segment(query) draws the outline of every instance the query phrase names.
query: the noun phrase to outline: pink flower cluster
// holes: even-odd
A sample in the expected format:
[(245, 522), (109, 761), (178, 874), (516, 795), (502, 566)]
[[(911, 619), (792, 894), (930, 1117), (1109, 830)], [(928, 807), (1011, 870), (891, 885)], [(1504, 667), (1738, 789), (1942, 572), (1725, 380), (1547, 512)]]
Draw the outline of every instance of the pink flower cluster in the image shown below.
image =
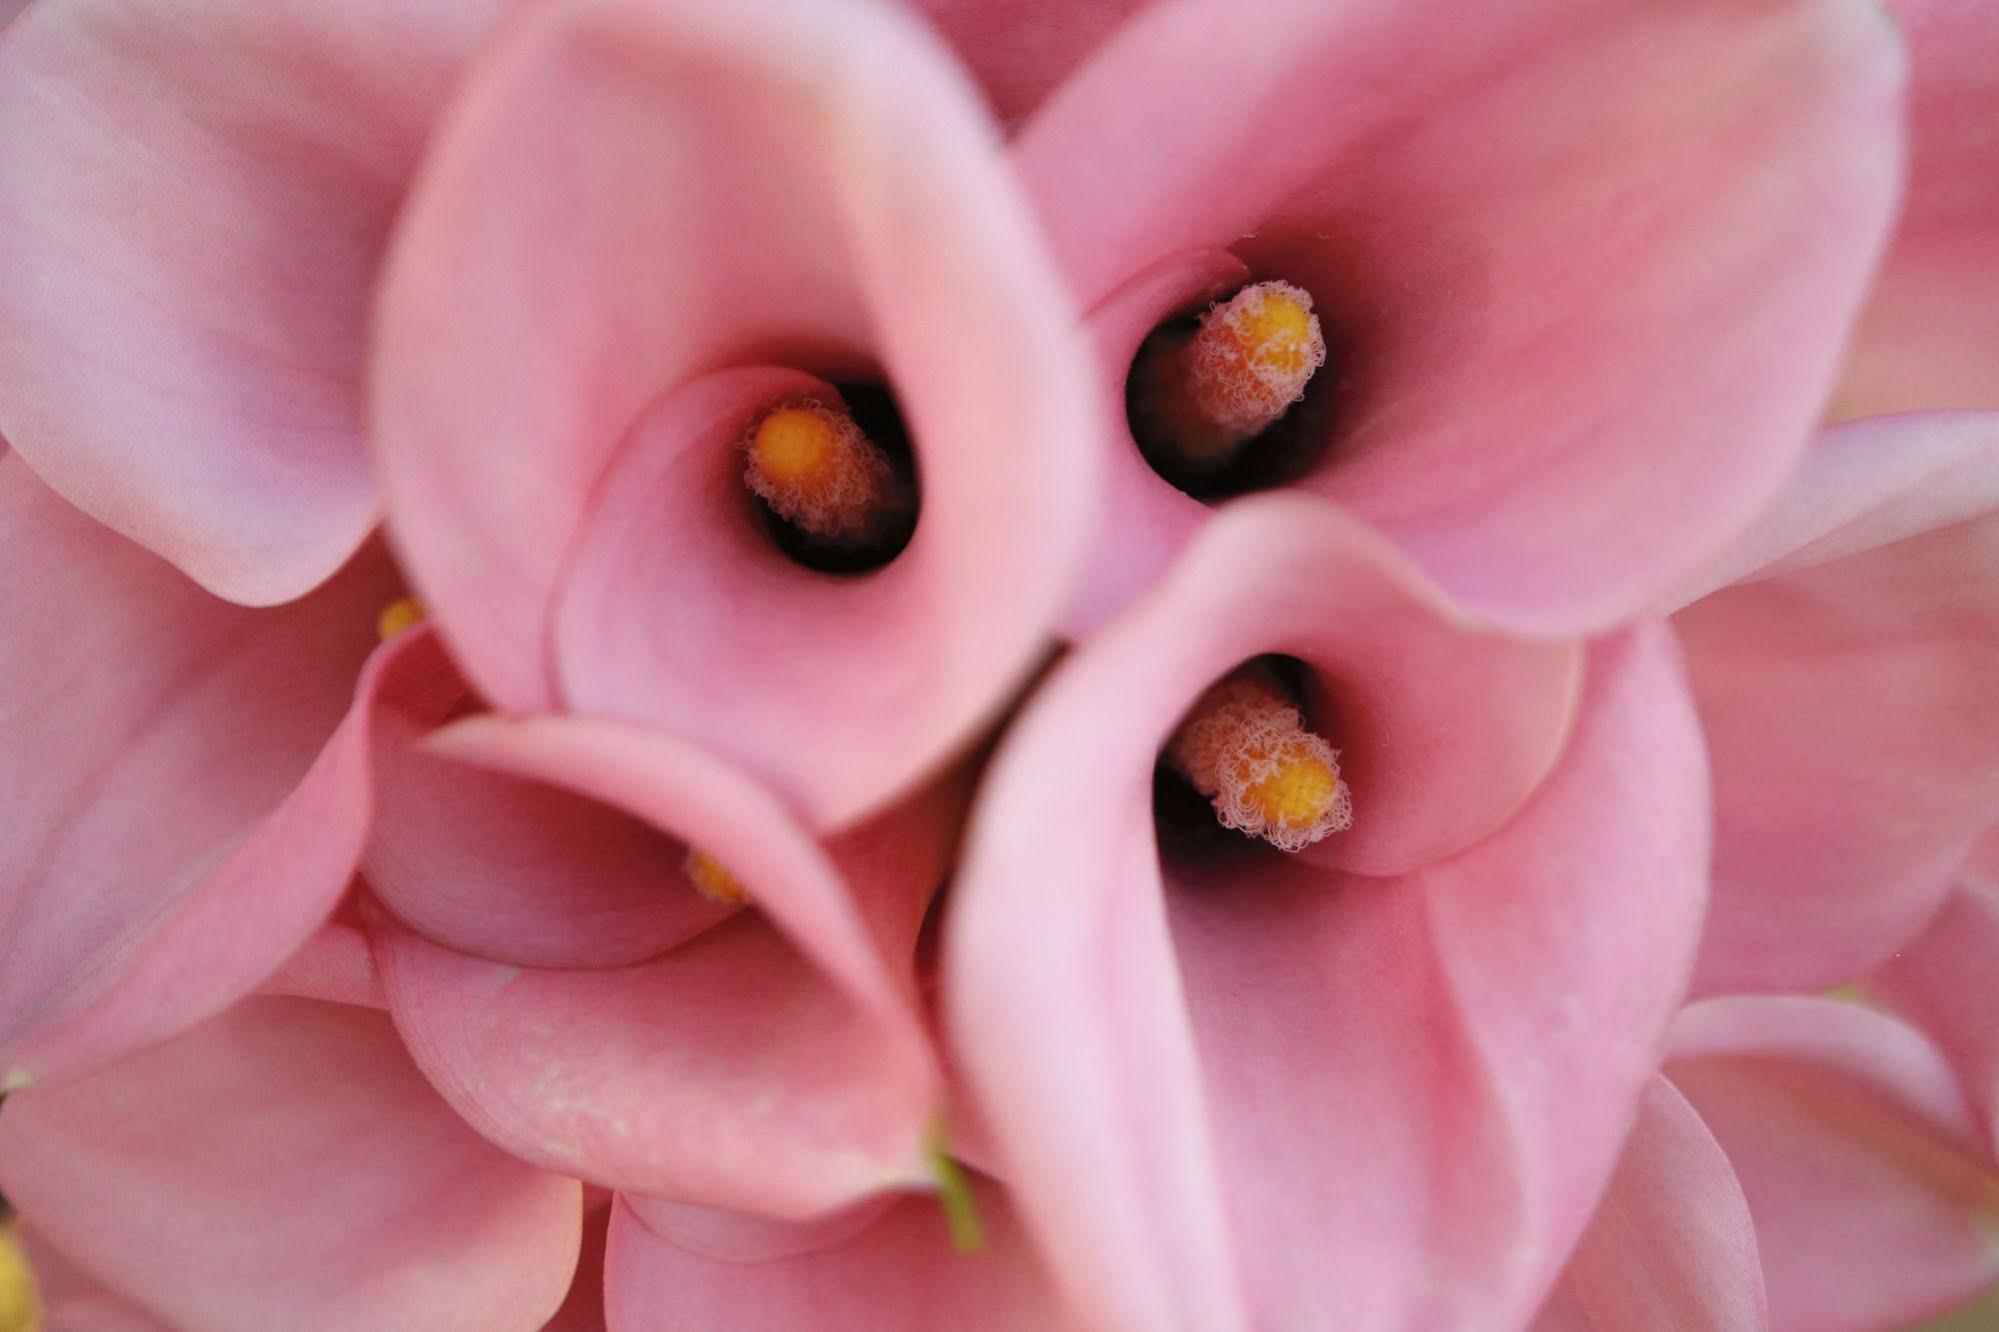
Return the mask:
[[(1916, 1326), (1981, 1296), (1999, 1273), (1999, 5), (1962, 0), (234, 0), (15, 0), (0, 11), (0, 1172), (51, 1331), (804, 1329), (863, 1332), (1855, 1332)], [(862, 571), (823, 565), (745, 485), (746, 446), (769, 413), (806, 402), (850, 450), (894, 439), (844, 506), (906, 485), (914, 527)], [(1172, 379), (1197, 336), (1216, 375), (1265, 355), (1278, 415), (1225, 463), (1171, 456), (1199, 389)], [(1260, 749), (1176, 758), (1183, 722), (1248, 662)], [(1338, 810), (1294, 852), (1222, 828), (1202, 798), (1233, 780), (1238, 808)], [(1277, 788), (1286, 727), (1310, 726), (1311, 780)], [(1198, 325), (1193, 315), (1260, 282), (1277, 295)], [(810, 419), (783, 465), (814, 476)]]

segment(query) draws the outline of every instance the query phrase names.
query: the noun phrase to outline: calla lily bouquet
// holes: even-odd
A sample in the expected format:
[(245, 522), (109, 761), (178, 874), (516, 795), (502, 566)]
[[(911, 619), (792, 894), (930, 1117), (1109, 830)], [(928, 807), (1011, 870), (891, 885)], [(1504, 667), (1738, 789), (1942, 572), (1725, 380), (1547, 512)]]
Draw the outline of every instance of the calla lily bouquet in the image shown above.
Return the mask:
[(0, 13), (0, 1180), (13, 1217), (0, 1327), (56, 1331), (771, 1332), (1849, 1332), (1916, 1327), (1982, 1298), (1999, 1267), (1999, 3), (1936, 0), (15, 0)]

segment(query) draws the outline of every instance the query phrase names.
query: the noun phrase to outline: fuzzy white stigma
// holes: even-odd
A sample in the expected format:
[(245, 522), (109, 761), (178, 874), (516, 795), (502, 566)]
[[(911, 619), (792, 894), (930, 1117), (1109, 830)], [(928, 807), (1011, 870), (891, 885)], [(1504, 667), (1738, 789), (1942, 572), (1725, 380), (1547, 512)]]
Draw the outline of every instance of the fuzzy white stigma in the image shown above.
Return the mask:
[(1253, 666), (1237, 670), (1203, 693), (1167, 746), (1166, 759), (1203, 795), (1209, 797), (1221, 823), (1287, 851), (1298, 851), (1352, 825), (1351, 795), (1338, 770), (1338, 751), (1305, 726), (1299, 709), (1265, 670)]
[(1184, 464), (1217, 469), (1232, 460), (1244, 444), (1272, 426), (1304, 394), (1314, 374), (1326, 363), (1327, 349), (1310, 294), (1291, 283), (1273, 280), (1251, 284), (1203, 313), (1197, 330), (1182, 344), (1159, 355), (1143, 388), (1150, 427)]
[(808, 534), (824, 539), (863, 538), (899, 506), (896, 478), (888, 459), (845, 410), (816, 402), (802, 402), (776, 408), (762, 417), (746, 439), (745, 484), (777, 515)]

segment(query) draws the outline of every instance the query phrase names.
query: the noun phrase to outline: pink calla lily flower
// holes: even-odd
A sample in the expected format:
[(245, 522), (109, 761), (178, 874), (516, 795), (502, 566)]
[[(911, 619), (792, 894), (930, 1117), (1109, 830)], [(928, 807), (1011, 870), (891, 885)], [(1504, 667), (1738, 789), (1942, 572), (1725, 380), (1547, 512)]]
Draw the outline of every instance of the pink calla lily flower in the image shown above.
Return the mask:
[[(236, 602), (277, 604), (322, 583), (365, 540), (389, 498), (405, 563), (481, 692), (514, 712), (563, 707), (671, 728), (736, 759), (826, 827), (866, 818), (971, 737), (1040, 654), (1088, 541), (1095, 501), (1094, 386), (1075, 316), (983, 111), (952, 61), (914, 20), (875, 2), (504, 6), (459, 0), (417, 11), (207, 0), (173, 19), (101, 0), (48, 0), (12, 26), (0, 64), (0, 155), (15, 165), (0, 188), (0, 413), (19, 452), (64, 497)], [(922, 505), (909, 548), (871, 579), (834, 579), (798, 567), (773, 547), (741, 485), (738, 441), (773, 399), (833, 391), (823, 377), (886, 381), (911, 432)]]
[[(1202, 0), (1149, 7), (1108, 38), (1031, 111), (1013, 152), (1098, 340), (1108, 397), (1121, 397), (1142, 337), (1252, 277), (1293, 281), (1315, 297), (1334, 359), (1292, 413), (1290, 455), (1272, 478), (1335, 497), (1386, 532), (1464, 605), (1517, 629), (1554, 633), (1603, 630), (1630, 618), (1770, 500), (1805, 446), (1888, 228), (1900, 162), (1901, 57), (1892, 25), (1866, 0), (1715, 0), (1711, 3), (1484, 7), (1302, 0), (1254, 6)], [(1105, 408), (1111, 511), (1074, 624), (1093, 625), (1153, 579), (1210, 511), (1146, 466), (1116, 405)], [(981, 30), (944, 7), (946, 29)]]
[[(879, 809), (971, 736), (1044, 650), (1094, 521), (1095, 388), (1074, 314), (974, 92), (915, 19), (872, 4), (769, 0), (730, 6), (590, 0), (521, 10), (442, 125), (388, 265), (373, 363), (376, 448), (400, 550), (472, 683), (505, 711), (567, 710), (662, 728), (716, 751), (772, 786), (819, 828), (841, 827)], [(887, 383), (908, 426), (921, 495), (914, 535), (893, 562), (864, 579), (837, 579), (799, 567), (774, 548), (742, 487), (739, 442), (764, 408), (859, 379)]]
[[(1205, 528), (1169, 577), (1055, 671), (1004, 740), (982, 793), (946, 932), (945, 1012), (969, 1089), (985, 1110), (999, 1169), (1083, 1325), (1155, 1328), (1517, 1326), (1537, 1307), (1597, 1198), (1685, 985), (1704, 900), (1706, 782), (1698, 739), (1669, 640), (1655, 625), (1579, 650), (1498, 637), (1468, 622), (1393, 548), (1322, 502), (1287, 496), (1240, 503)], [(1314, 680), (1352, 787), (1355, 828), (1293, 859), (1205, 860), (1162, 848), (1152, 817), (1154, 759), (1178, 718), (1210, 680), (1244, 658), (1275, 650), (1299, 657)]]

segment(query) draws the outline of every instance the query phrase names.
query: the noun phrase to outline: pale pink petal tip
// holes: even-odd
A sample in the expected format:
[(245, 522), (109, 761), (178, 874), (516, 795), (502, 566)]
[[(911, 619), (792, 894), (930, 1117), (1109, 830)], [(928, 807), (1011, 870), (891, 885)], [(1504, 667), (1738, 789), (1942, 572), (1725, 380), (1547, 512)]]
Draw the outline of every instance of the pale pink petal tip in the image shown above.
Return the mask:
[(1770, 1323), (1755, 1231), (1742, 1190), (1724, 1152), (1686, 1100), (1666, 1080), (1655, 1078), (1644, 1097), (1617, 1171), (1553, 1293), (1533, 1324), (1533, 1332), (1765, 1332)]
[(480, 0), (422, 11), (378, 0), (329, 8), (306, 0), (202, 0), (167, 13), (144, 6), (34, 5), (8, 28), (0, 65), (0, 275), (0, 412), (14, 447), (65, 498), (174, 563), (216, 594), (253, 605), (295, 598), (329, 577), (368, 536), (379, 506), (362, 436), (360, 379), (367, 313), (382, 249), (428, 130), (460, 61), (482, 34), (492, 7)]

